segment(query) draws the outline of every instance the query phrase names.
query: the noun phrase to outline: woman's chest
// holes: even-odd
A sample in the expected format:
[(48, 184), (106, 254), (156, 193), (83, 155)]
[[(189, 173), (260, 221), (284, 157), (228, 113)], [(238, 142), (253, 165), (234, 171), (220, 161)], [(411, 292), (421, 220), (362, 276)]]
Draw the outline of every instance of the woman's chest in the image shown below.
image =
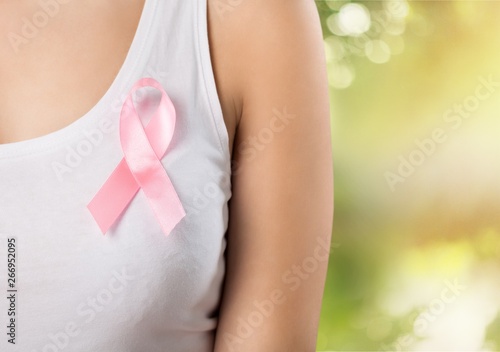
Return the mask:
[[(106, 92), (116, 77), (125, 60), (138, 26), (145, 0), (123, 2), (103, 1), (90, 6), (87, 2), (71, 2), (60, 4), (54, 0), (53, 5), (41, 6), (45, 3), (23, 5), (17, 2), (8, 2), (0, 5), (3, 20), (0, 29), (0, 33), (5, 40), (0, 42), (0, 128), (0, 144), (21, 141), (45, 135), (63, 128), (72, 123), (89, 111)], [(223, 70), (219, 70), (217, 81), (223, 112), (223, 117), (231, 151), (236, 131), (237, 117), (232, 107), (227, 75)], [(215, 64), (219, 62), (219, 50), (212, 53)], [(211, 26), (218, 26), (217, 21), (213, 21)]]
[(123, 63), (137, 27), (144, 0), (123, 2), (105, 1), (93, 4), (86, 2), (71, 2), (43, 1), (26, 3), (12, 1), (1, 4), (0, 34), (3, 39), (0, 44), (0, 143), (9, 143), (41, 136), (62, 128), (73, 122), (90, 110), (107, 90)]

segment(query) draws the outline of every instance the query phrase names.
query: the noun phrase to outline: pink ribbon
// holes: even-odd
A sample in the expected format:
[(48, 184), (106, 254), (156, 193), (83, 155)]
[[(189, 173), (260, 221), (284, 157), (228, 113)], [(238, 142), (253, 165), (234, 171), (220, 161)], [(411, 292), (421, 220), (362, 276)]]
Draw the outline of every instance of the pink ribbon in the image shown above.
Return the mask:
[[(177, 224), (186, 214), (172, 183), (160, 160), (165, 153), (172, 139), (175, 127), (176, 115), (174, 107), (169, 97), (158, 81), (151, 78), (142, 78), (131, 89), (122, 108), (120, 119), (120, 139), (124, 157), (98, 192), (87, 206), (104, 235), (128, 205), (141, 188), (164, 232), (167, 236)], [(160, 104), (146, 127), (143, 126), (132, 100), (132, 94), (138, 89), (147, 86), (153, 87), (162, 92)]]

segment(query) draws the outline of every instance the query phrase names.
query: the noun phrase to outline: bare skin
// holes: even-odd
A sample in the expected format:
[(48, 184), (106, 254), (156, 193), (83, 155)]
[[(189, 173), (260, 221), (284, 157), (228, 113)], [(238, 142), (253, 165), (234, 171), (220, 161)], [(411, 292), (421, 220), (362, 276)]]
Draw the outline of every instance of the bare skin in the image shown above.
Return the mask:
[[(318, 251), (321, 240), (329, 245), (333, 212), (333, 178), (327, 77), (320, 24), (314, 0), (263, 0), (241, 1), (221, 17), (215, 5), (220, 2), (210, 0), (210, 25), (216, 77), (223, 107), (230, 129), (237, 122), (233, 154), (237, 172), (233, 177), (233, 196), (230, 203), (230, 219), (228, 235), (227, 272), (216, 339), (215, 352), (252, 352), (257, 351), (282, 352), (315, 352), (318, 323), (327, 264), (326, 260), (316, 260), (315, 253), (324, 255), (326, 250)], [(296, 116), (267, 144), (261, 143), (261, 148), (252, 157), (245, 153), (247, 142), (267, 128), (272, 128), (273, 108)], [(272, 302), (272, 313), (260, 321), (255, 302)], [(250, 335), (238, 328), (242, 320), (253, 323)]]
[[(218, 352), (291, 351), (314, 351), (326, 271), (333, 212), (333, 177), (330, 132), (328, 88), (319, 21), (313, 0), (259, 0), (232, 2), (232, 10), (222, 12), (216, 5), (222, 1), (209, 0), (209, 32), (214, 72), (224, 117), (230, 140), (231, 157), (237, 167), (233, 176), (233, 195), (229, 205), (230, 217), (228, 240), (226, 277), (214, 350)], [(15, 19), (32, 14), (38, 7), (38, 1), (3, 0), (0, 6), (0, 143), (16, 142), (40, 136), (62, 128), (84, 115), (104, 94), (122, 65), (138, 24), (144, 0), (110, 1), (75, 1), (61, 7), (61, 14), (52, 19), (50, 24), (16, 54), (6, 38), (7, 32), (20, 30)], [(239, 321), (246, 320), (255, 309), (253, 302), (273, 301), (272, 312), (253, 328), (250, 336), (242, 336), (238, 328)], [(270, 142), (260, 143), (248, 153), (249, 141), (258, 137), (266, 127), (276, 130)], [(290, 117), (287, 123), (271, 122), (277, 111)]]
[(61, 6), (59, 14), (50, 20), (50, 23), (16, 53), (7, 38), (7, 33), (20, 31), (19, 18), (25, 16), (29, 18), (39, 9), (38, 1), (22, 1), (8, 0), (0, 2), (0, 92), (0, 143), (15, 142), (39, 136), (62, 128), (86, 113), (104, 94), (116, 75), (124, 60), (139, 20), (144, 0), (136, 1), (94, 1), (74, 2)]

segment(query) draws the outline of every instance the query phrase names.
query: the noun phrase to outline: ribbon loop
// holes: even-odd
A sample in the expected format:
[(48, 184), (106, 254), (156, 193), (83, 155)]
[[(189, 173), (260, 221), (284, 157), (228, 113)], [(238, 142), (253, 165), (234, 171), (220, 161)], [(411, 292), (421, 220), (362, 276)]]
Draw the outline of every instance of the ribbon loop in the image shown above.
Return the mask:
[[(131, 89), (123, 105), (120, 116), (120, 140), (124, 157), (98, 192), (87, 206), (104, 235), (128, 205), (140, 189), (144, 192), (149, 204), (162, 228), (163, 232), (168, 235), (177, 224), (186, 214), (173, 185), (166, 171), (163, 167), (161, 160), (171, 142), (175, 128), (176, 115), (174, 106), (169, 97), (159, 82), (151, 78), (142, 78)], [(144, 128), (133, 103), (133, 93), (140, 88), (149, 86), (158, 89), (162, 94), (160, 102), (149, 123)]]

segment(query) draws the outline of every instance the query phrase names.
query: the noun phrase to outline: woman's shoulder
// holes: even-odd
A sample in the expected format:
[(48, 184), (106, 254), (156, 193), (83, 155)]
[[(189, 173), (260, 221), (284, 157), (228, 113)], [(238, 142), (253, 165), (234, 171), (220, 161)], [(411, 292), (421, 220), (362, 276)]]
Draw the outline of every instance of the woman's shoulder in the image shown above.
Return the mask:
[(319, 40), (318, 29), (319, 17), (314, 0), (208, 0), (209, 36), (213, 67), (223, 111), (230, 134), (239, 125), (243, 107), (243, 103), (252, 92), (261, 89), (269, 89), (275, 84), (277, 89), (282, 89), (282, 81), (273, 82), (270, 77), (266, 78), (266, 71), (278, 68), (287, 70), (287, 63), (293, 66), (293, 58), (301, 55), (305, 49), (322, 54), (322, 44)]

